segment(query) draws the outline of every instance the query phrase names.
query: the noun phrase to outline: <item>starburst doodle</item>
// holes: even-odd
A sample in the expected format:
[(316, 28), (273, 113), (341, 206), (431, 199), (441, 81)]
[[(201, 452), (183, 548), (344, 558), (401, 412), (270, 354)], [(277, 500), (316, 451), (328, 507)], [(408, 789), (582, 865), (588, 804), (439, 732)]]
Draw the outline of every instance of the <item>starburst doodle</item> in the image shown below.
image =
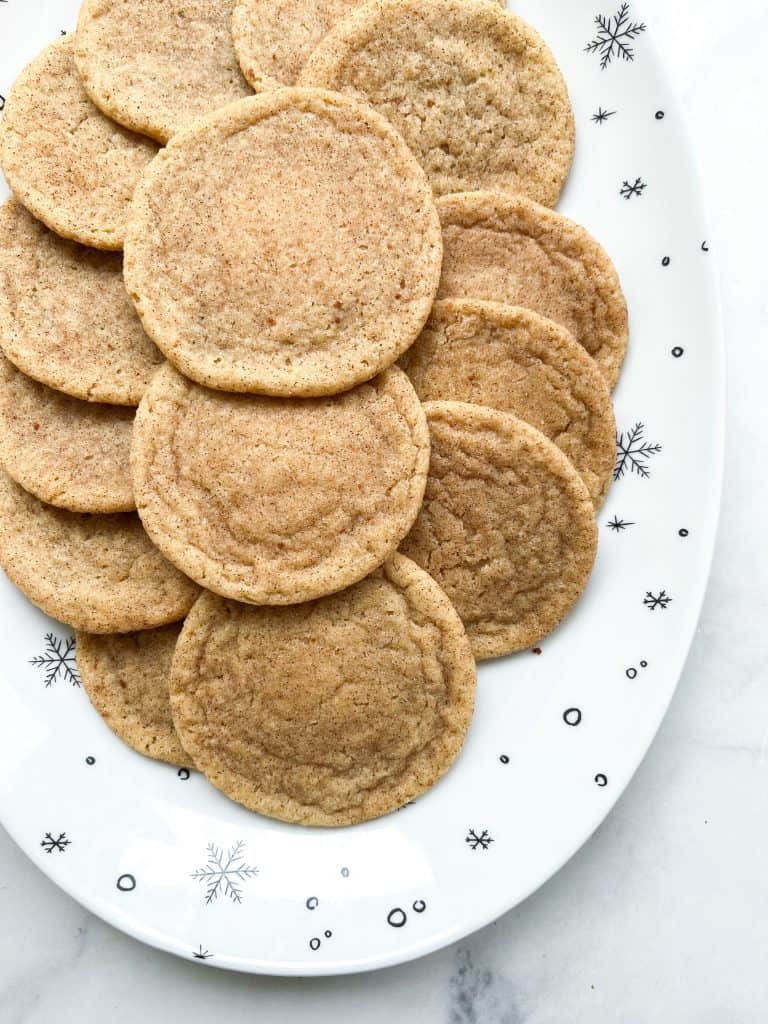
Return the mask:
[(46, 644), (45, 653), (32, 658), (29, 663), (36, 667), (46, 668), (45, 686), (49, 687), (60, 678), (70, 682), (74, 686), (80, 687), (81, 683), (75, 659), (75, 639), (71, 637), (65, 640), (51, 633), (45, 635)]
[(651, 475), (647, 464), (650, 458), (661, 452), (662, 448), (660, 444), (646, 441), (644, 437), (645, 425), (639, 422), (630, 430), (617, 435), (617, 454), (613, 477), (614, 481), (621, 479), (625, 474), (634, 473), (645, 479)]
[(616, 515), (612, 520), (607, 523), (608, 528), (617, 533), (622, 531), (635, 524), (634, 522), (621, 520)]
[(632, 41), (647, 29), (644, 23), (633, 22), (629, 20), (629, 3), (623, 3), (613, 18), (597, 14), (595, 21), (598, 31), (594, 39), (587, 44), (585, 51), (589, 53), (598, 53), (601, 57), (600, 66), (604, 71), (615, 58), (630, 62), (634, 60), (635, 56)]
[(488, 850), (491, 843), (495, 841), (490, 835), (487, 830), (483, 830), (479, 835), (474, 829), (470, 829), (464, 841), (469, 845), (471, 849), (475, 850), (479, 849)]
[(616, 111), (606, 111), (599, 107), (598, 112), (592, 115), (591, 119), (595, 124), (604, 124), (608, 119), (616, 114)]
[(244, 864), (244, 841), (239, 841), (230, 848), (225, 856), (224, 851), (211, 842), (207, 847), (208, 856), (206, 865), (193, 871), (191, 877), (206, 885), (205, 903), (209, 904), (216, 901), (222, 891), (235, 903), (242, 903), (242, 890), (241, 881), (258, 876), (258, 868)]
[(207, 950), (203, 948), (200, 943), (198, 951), (194, 951), (192, 955), (194, 959), (203, 960), (209, 959), (214, 955)]
[(59, 852), (65, 852), (66, 847), (71, 846), (71, 840), (67, 839), (65, 832), (60, 833), (55, 838), (52, 833), (47, 832), (39, 845), (44, 849), (46, 853), (50, 854), (55, 850)]
[(627, 201), (634, 197), (642, 196), (648, 184), (638, 177), (633, 184), (625, 180), (622, 184), (620, 191), (620, 195)]
[(665, 590), (661, 590), (656, 596), (650, 591), (646, 593), (643, 603), (651, 611), (655, 611), (658, 607), (665, 611), (673, 598), (667, 595)]

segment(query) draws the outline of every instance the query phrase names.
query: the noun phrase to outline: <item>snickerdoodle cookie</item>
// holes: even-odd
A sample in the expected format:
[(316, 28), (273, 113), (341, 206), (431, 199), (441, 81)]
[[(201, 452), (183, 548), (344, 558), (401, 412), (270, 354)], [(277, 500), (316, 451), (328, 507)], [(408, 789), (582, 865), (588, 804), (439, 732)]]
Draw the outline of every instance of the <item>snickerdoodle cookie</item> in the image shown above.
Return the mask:
[(75, 58), (85, 89), (98, 107), (120, 124), (164, 142), (191, 121), (210, 111), (252, 93), (239, 68), (231, 36), (231, 18), (235, 0), (114, 0), (83, 0), (78, 20)]
[(341, 395), (319, 399), (289, 400), (212, 391), (188, 380), (169, 365), (156, 374), (139, 407), (133, 436), (132, 471), (137, 507), (148, 534), (171, 561), (200, 584), (224, 596), (256, 604), (289, 604), (315, 598), (353, 584), (381, 564), (396, 548), (413, 523), (422, 500), (429, 460), (428, 432), (422, 407), (406, 375), (394, 366), (374, 380)]
[(116, 735), (135, 750), (150, 757), (175, 765), (193, 767), (192, 761), (181, 745), (173, 724), (169, 702), (168, 681), (173, 653), (181, 628), (180, 624), (172, 624), (160, 628), (116, 635), (77, 634), (76, 653), (78, 667), (83, 685), (94, 707)]
[(406, 371), (422, 401), (451, 400), (489, 406), (516, 415), (546, 434), (568, 457), (584, 480), (596, 507), (602, 503), (611, 479), (615, 458), (615, 424), (610, 391), (594, 361), (565, 329), (529, 310), (476, 300), (446, 298), (437, 302), (419, 339), (401, 358), (400, 365)]
[(157, 151), (156, 144), (117, 125), (94, 106), (83, 87), (74, 64), (74, 37), (66, 36), (49, 45), (17, 78), (6, 101), (0, 132), (0, 163), (14, 196), (50, 228), (62, 236), (99, 249), (116, 250), (122, 249), (128, 208), (139, 177)]
[(134, 410), (125, 407), (84, 402), (53, 390), (27, 377), (0, 355), (0, 463), (14, 480), (43, 501), (72, 511), (110, 513), (135, 509), (130, 472), (130, 449)]
[(186, 375), (212, 388), (263, 394), (305, 396), (337, 393), (371, 378), (394, 361), (415, 339), (428, 315), (438, 285), (442, 252), (438, 217), (426, 178), (401, 138), (379, 114), (350, 99), (320, 90), (282, 89), (228, 105), (173, 138), (155, 160), (137, 188), (126, 245), (125, 279), (146, 329), (161, 350)]
[(209, 780), (231, 798), (268, 816), (308, 825), (347, 825), (386, 814), (423, 793), (447, 771), (461, 749), (473, 712), (476, 672), (468, 640), (456, 612), (435, 582), (408, 559), (396, 555), (372, 575), (343, 592), (310, 603), (284, 608), (248, 607), (204, 592), (186, 620), (174, 655), (170, 681), (172, 716), (182, 743)]
[(232, 32), (236, 54), (245, 78), (257, 89), (267, 84), (282, 85), (293, 85), (308, 57), (327, 32), (360, 4), (360, 0), (236, 0), (232, 16)]
[(543, 39), (523, 20), (488, 0), (373, 0), (352, 12), (321, 40), (299, 75), (299, 84), (336, 90), (371, 104), (399, 130), (421, 164), (437, 194), (485, 188), (523, 194), (548, 205), (556, 204), (572, 163), (575, 136), (573, 114), (565, 82), (553, 56)]
[(594, 358), (611, 388), (616, 384), (626, 351), (628, 338), (628, 313), (617, 272), (607, 253), (584, 228), (557, 213), (520, 196), (505, 196), (488, 191), (444, 196), (437, 203), (443, 228), (444, 258), (439, 297), (469, 297), (528, 307), (565, 327)]
[(43, 225), (12, 198), (0, 208), (0, 346), (7, 357), (27, 375), (55, 389), (84, 400), (136, 406), (152, 374), (164, 359), (145, 333), (123, 284), (121, 255), (97, 251), (63, 239)]
[(199, 594), (199, 588), (163, 557), (149, 540), (136, 513), (91, 515), (69, 512), (43, 503), (15, 483), (5, 472), (0, 472), (0, 564), (12, 582), (35, 604), (47, 614), (78, 629), (96, 633), (127, 632), (162, 625), (183, 618)]
[(539, 431), (508, 413), (456, 401), (426, 403), (432, 446), (429, 476), (424, 504), (414, 527), (400, 549), (433, 576), (452, 601), (464, 623), (476, 658), (483, 659), (521, 650), (541, 640), (559, 623), (581, 594), (591, 573), (598, 536), (589, 492), (565, 455)]

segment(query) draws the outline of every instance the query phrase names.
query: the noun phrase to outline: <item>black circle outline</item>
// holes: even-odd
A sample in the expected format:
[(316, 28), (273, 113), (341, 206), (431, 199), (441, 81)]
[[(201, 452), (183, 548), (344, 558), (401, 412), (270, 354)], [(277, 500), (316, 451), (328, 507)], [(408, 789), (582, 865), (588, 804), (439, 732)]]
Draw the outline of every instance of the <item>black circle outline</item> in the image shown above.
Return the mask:
[[(582, 713), (580, 709), (575, 707), (570, 707), (563, 712), (563, 720), (569, 727), (577, 727), (582, 722)], [(574, 712), (577, 717), (575, 721), (570, 721), (568, 715), (572, 716)]]
[[(129, 873), (124, 873), (117, 878), (116, 885), (117, 889), (122, 892), (131, 892), (135, 890), (137, 884), (135, 876)], [(130, 880), (130, 884), (128, 886), (120, 884), (125, 880)]]
[[(394, 907), (389, 912), (387, 916), (387, 923), (394, 928), (402, 928), (407, 922), (407, 914), (401, 907)], [(402, 915), (402, 920), (400, 920), (399, 915)], [(399, 916), (395, 920), (395, 915)]]
[(311, 911), (316, 909), (319, 904), (319, 899), (315, 896), (311, 896), (305, 901), (305, 905), (307, 909)]

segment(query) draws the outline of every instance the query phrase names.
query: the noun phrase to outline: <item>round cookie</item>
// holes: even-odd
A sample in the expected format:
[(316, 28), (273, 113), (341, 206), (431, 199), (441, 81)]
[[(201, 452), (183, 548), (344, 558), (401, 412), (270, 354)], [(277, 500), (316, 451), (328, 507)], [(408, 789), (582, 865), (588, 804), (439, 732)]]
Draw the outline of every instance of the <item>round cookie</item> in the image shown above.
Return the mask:
[(596, 555), (597, 534), (593, 506), (585, 486), (565, 455), (540, 432), (512, 415), (476, 405), (454, 402), (430, 402), (425, 405), (433, 445), (425, 501), (415, 525), (400, 550), (431, 574), (452, 601), (465, 626), (477, 660), (519, 651), (538, 642), (562, 620), (585, 588)]
[(23, 205), (59, 235), (99, 249), (118, 250), (122, 248), (128, 209), (137, 181), (158, 150), (152, 141), (134, 134), (112, 122), (93, 105), (82, 86), (74, 62), (74, 39), (66, 35), (48, 46), (18, 77), (7, 99), (0, 129), (0, 163), (12, 192)]
[(527, 309), (469, 299), (439, 299), (420, 337), (400, 360), (422, 401), (449, 400), (488, 406), (513, 414), (540, 430), (564, 452), (582, 477), (596, 508), (602, 503), (610, 483), (615, 461), (615, 423), (610, 392), (594, 361), (565, 329)]
[(76, 647), (77, 663), (83, 685), (94, 707), (116, 735), (136, 751), (169, 764), (193, 768), (193, 763), (181, 744), (174, 727), (169, 703), (168, 680), (173, 654), (181, 628), (179, 623), (158, 628), (118, 635), (77, 634)]
[(135, 513), (104, 515), (85, 515), (54, 508), (39, 501), (0, 471), (0, 564), (11, 581), (35, 604), (48, 615), (81, 630), (98, 633), (127, 632), (154, 627), (183, 619), (199, 593), (199, 588), (172, 565), (152, 545)]
[(236, 54), (245, 78), (257, 89), (267, 84), (282, 85), (294, 85), (308, 56), (333, 26), (360, 5), (360, 0), (236, 0), (232, 16), (232, 33)]
[(232, 41), (231, 20), (234, 0), (109, 0), (83, 0), (78, 20), (75, 59), (86, 91), (98, 107), (120, 124), (164, 143), (177, 132), (199, 116), (252, 93), (239, 68)]
[(104, 513), (127, 511), (135, 508), (130, 473), (130, 450), (134, 411), (124, 407), (83, 402), (53, 390), (25, 376), (6, 360), (0, 356), (0, 463), (14, 480), (44, 502), (77, 512)]
[(227, 796), (264, 815), (307, 825), (344, 826), (386, 814), (425, 792), (447, 771), (461, 749), (472, 716), (475, 688), (475, 666), (465, 632), (451, 604), (433, 580), (406, 558), (396, 555), (380, 569), (350, 589), (311, 603), (287, 608), (250, 608), (204, 592), (188, 616), (174, 655), (170, 681), (171, 704), (176, 731), (200, 770)]
[(122, 275), (122, 257), (115, 253), (100, 252), (63, 239), (43, 225), (12, 198), (0, 208), (0, 346), (7, 357), (27, 375), (55, 389), (83, 400), (136, 406), (152, 375), (164, 358), (145, 333), (125, 290)]
[(429, 437), (423, 410), (407, 377), (395, 366), (373, 381), (341, 395), (323, 399), (285, 400), (212, 391), (189, 381), (168, 365), (155, 376), (138, 409), (133, 436), (132, 471), (137, 507), (148, 534), (171, 561), (201, 585), (224, 596), (255, 604), (289, 604), (313, 599), (349, 586), (377, 568), (397, 547), (414, 522), (422, 500), (429, 460)]
[(628, 313), (617, 272), (607, 253), (582, 226), (521, 196), (504, 196), (490, 191), (443, 196), (437, 203), (443, 229), (444, 257), (439, 297), (465, 297), (489, 300), (529, 308), (565, 327), (595, 360), (611, 388), (616, 385), (628, 344)]
[(324, 395), (340, 392), (371, 378), (392, 363), (414, 341), (427, 317), (438, 286), (442, 251), (438, 218), (426, 178), (402, 140), (381, 116), (349, 99), (317, 90), (284, 89), (231, 104), (176, 136), (156, 159), (137, 190), (126, 244), (125, 279), (149, 335), (182, 373), (206, 385), (226, 390), (290, 396)]
[(373, 0), (354, 11), (327, 34), (308, 59), (299, 77), (299, 84), (333, 89), (371, 104), (399, 130), (425, 170), (436, 194), (486, 188), (524, 194), (549, 206), (556, 203), (569, 172), (574, 152), (575, 133), (573, 113), (564, 79), (548, 46), (525, 21), (487, 0)]

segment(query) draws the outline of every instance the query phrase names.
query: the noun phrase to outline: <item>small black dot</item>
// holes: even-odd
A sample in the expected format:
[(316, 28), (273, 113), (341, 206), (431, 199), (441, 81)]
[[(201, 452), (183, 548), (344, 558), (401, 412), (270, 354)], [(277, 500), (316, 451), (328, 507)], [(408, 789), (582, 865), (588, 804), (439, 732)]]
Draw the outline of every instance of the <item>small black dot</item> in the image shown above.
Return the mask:
[(422, 899), (414, 901), (412, 906), (414, 911), (420, 914), (424, 912), (426, 908), (426, 902)]
[(505, 765), (509, 764), (510, 760), (509, 756), (505, 754), (501, 754), (499, 758), (500, 762)]
[(666, 256), (662, 259), (662, 265), (663, 267), (667, 267), (669, 266), (671, 262), (670, 257)]
[(190, 773), (189, 769), (185, 768), (180, 768), (177, 773), (179, 779), (186, 782), (190, 777)]
[(346, 867), (342, 867), (341, 871), (341, 875), (346, 878), (348, 878), (350, 874), (350, 870)]
[(316, 909), (319, 904), (318, 897), (313, 896), (306, 899), (306, 908), (310, 910)]
[(701, 246), (701, 250), (705, 252), (709, 252), (709, 246), (707, 241), (706, 240), (702, 242)]
[(658, 110), (655, 114), (656, 121), (657, 120), (663, 120), (665, 116), (665, 112), (662, 110)]
[(387, 916), (387, 921), (392, 927), (399, 928), (403, 927), (407, 921), (407, 917), (404, 910), (398, 907), (391, 910)]
[(626, 675), (629, 679), (634, 680), (637, 676), (637, 668), (631, 667), (626, 670)]
[(683, 538), (685, 538), (689, 536), (689, 531), (685, 528), (681, 528), (678, 532), (679, 536)]
[(90, 755), (85, 758), (85, 763), (92, 766), (96, 763), (96, 758)]
[(331, 938), (332, 936), (332, 931), (330, 930), (325, 930), (324, 933), (324, 937), (327, 938)]
[(315, 951), (320, 948), (321, 942), (319, 938), (313, 937), (309, 942), (309, 946), (311, 950)]
[(681, 346), (676, 346), (671, 350), (671, 354), (676, 358), (680, 358), (684, 355), (684, 350)]
[(606, 787), (608, 780), (606, 774), (598, 773), (594, 778), (595, 783), (600, 787)]
[(563, 720), (570, 726), (574, 727), (580, 724), (582, 717), (581, 711), (577, 708), (568, 708), (563, 714)]
[(133, 891), (136, 887), (136, 878), (131, 874), (127, 873), (122, 875), (117, 879), (116, 886), (120, 891), (125, 892)]

